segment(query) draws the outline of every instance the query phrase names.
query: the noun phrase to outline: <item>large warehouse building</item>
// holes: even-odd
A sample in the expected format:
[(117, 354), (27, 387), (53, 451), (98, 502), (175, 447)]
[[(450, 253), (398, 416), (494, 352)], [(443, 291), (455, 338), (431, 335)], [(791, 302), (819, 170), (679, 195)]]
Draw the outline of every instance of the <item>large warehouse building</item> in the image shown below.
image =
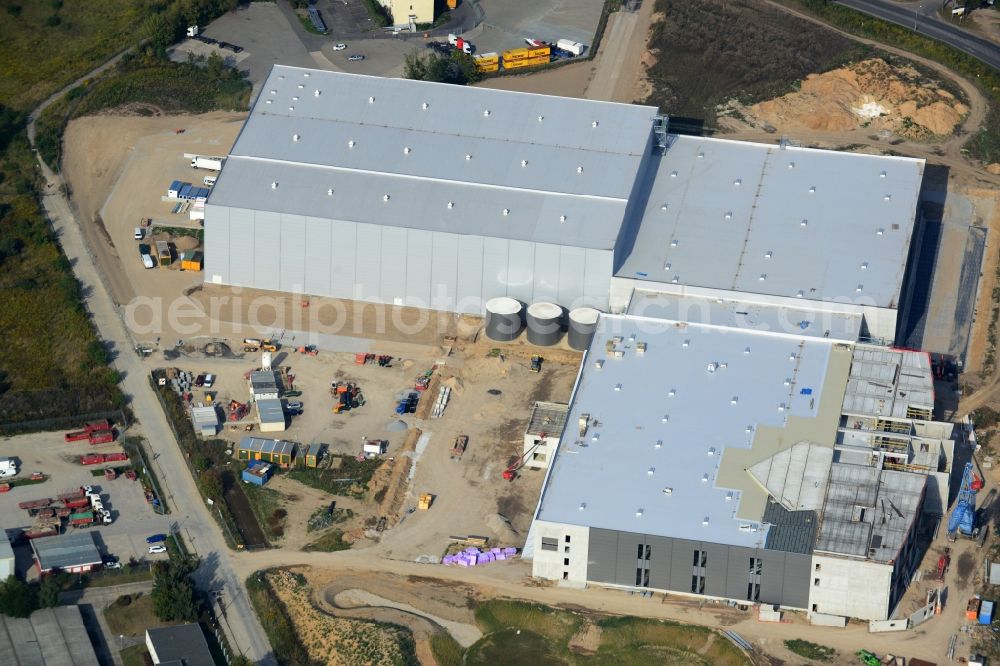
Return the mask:
[(527, 304), (544, 300), (568, 308), (587, 306), (624, 313), (636, 287), (682, 297), (713, 299), (736, 293), (754, 305), (787, 307), (809, 300), (816, 311), (857, 319), (859, 335), (893, 340), (923, 167), (922, 160), (861, 155), (667, 134), (667, 121), (656, 108), (274, 66), (206, 204), (205, 279), (210, 283), (482, 315), (487, 300), (504, 295)]

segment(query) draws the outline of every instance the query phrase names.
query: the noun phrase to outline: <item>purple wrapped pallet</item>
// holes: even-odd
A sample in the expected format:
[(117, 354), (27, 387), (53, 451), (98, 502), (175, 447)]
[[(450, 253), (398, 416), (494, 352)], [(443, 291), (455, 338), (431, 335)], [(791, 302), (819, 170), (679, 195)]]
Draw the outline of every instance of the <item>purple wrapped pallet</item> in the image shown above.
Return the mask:
[(479, 550), (478, 548), (474, 547), (468, 547), (463, 551), (468, 554), (478, 555), (480, 551)]
[(463, 559), (457, 559), (459, 560), (455, 560), (454, 564), (465, 567), (469, 566), (469, 565), (467, 561)]
[(513, 555), (517, 553), (517, 548), (513, 547), (507, 547), (502, 549), (505, 555)]
[(496, 560), (499, 561), (503, 561), (507, 559), (507, 557), (503, 552), (496, 554)]
[(494, 555), (499, 553), (502, 552), (500, 548), (496, 547), (489, 549), (490, 554), (491, 553), (494, 554)]

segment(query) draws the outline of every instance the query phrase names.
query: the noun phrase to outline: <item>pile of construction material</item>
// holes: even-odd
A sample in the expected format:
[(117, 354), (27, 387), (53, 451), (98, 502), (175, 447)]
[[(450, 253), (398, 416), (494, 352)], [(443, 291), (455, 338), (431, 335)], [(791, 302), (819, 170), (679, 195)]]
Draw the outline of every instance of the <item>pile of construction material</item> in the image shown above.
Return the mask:
[(499, 548), (495, 547), (487, 550), (481, 550), (476, 547), (468, 547), (456, 554), (443, 557), (442, 563), (446, 565), (456, 565), (465, 567), (482, 565), (498, 561), (502, 561), (514, 559), (519, 549), (513, 547)]
[(436, 400), (432, 409), (431, 416), (433, 418), (437, 418), (441, 417), (447, 405), (450, 398), (451, 388), (447, 386), (441, 386)]

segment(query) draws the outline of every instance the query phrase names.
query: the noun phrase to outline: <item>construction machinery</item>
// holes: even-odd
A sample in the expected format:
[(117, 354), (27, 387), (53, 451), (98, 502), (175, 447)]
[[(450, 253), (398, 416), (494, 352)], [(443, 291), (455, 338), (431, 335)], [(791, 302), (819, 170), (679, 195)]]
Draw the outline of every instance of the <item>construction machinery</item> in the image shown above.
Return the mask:
[(241, 403), (235, 400), (231, 400), (229, 407), (229, 421), (238, 421), (244, 418), (249, 411), (249, 404), (245, 403)]
[(540, 355), (532, 355), (530, 363), (530, 371), (534, 373), (539, 373), (541, 370), (543, 359)]
[(460, 460), (467, 448), (469, 439), (467, 435), (460, 435), (455, 439), (450, 458), (454, 460)]
[(856, 652), (860, 662), (866, 666), (882, 666), (882, 662), (876, 654), (863, 649)]
[(244, 338), (243, 343), (245, 352), (255, 352), (263, 350), (263, 351), (274, 352), (278, 351), (280, 344), (270, 339), (266, 339)]
[(968, 462), (965, 467), (956, 503), (948, 522), (948, 539), (953, 542), (960, 536), (967, 538), (974, 538), (979, 535), (975, 518), (976, 514), (976, 495), (983, 486), (983, 479), (973, 472), (973, 462)]
[(508, 481), (512, 481), (516, 478), (518, 470), (521, 469), (535, 449), (546, 440), (542, 436), (538, 441), (520, 456), (512, 459), (502, 474), (502, 478)]
[(936, 580), (943, 581), (948, 567), (950, 564), (950, 548), (946, 548), (938, 560), (936, 574)]

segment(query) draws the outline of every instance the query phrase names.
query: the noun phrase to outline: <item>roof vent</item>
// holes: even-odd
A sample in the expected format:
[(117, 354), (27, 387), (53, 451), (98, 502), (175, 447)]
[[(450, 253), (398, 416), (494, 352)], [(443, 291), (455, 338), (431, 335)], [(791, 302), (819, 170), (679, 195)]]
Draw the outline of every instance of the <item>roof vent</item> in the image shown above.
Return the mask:
[(732, 219), (733, 214), (732, 211), (728, 211), (724, 214), (724, 218), (727, 220)]
[(278, 183), (277, 181), (273, 181), (271, 184), (271, 189), (273, 189), (273, 190), (278, 188)]
[(748, 355), (751, 351), (751, 349), (748, 345), (744, 350), (743, 353)]
[(584, 166), (580, 165), (576, 168), (576, 172), (579, 174), (582, 174), (583, 172), (583, 167)]
[(753, 430), (753, 426), (751, 425), (747, 425), (745, 430), (747, 433), (751, 433)]
[(527, 166), (528, 165), (528, 161), (526, 160), (521, 160), (521, 167), (523, 168)]
[(795, 297), (802, 298), (804, 297), (804, 291), (802, 290), (798, 290)]
[(403, 152), (403, 153), (407, 155), (410, 154), (411, 150), (411, 148), (407, 146), (408, 147), (404, 147)]
[(288, 109), (290, 111), (294, 111), (295, 107), (293, 106), (289, 106)]
[(384, 194), (383, 196), (383, 200), (384, 202), (388, 202), (390, 199), (390, 195), (388, 194)]
[(285, 77), (284, 75), (280, 75), (278, 76), (279, 80), (283, 80)]
[(863, 262), (860, 267), (863, 271), (867, 270), (869, 265), (868, 262)]
[(856, 288), (856, 292), (859, 293), (861, 293), (863, 289), (863, 284), (858, 284)]
[(454, 202), (450, 201), (448, 202), (447, 203), (447, 208), (449, 209), (453, 209), (454, 207)]
[(662, 490), (662, 494), (670, 496), (673, 492), (673, 488), (671, 487), (664, 487)]
[(794, 352), (789, 355), (789, 360), (791, 361), (795, 361), (797, 357), (797, 356)]
[(604, 363), (604, 359), (597, 359), (594, 364), (595, 368), (599, 370), (603, 368)]
[(426, 110), (429, 108), (429, 104), (427, 102), (423, 102), (421, 105), (422, 110)]
[(329, 196), (333, 196), (334, 192), (334, 190), (333, 188), (329, 188), (327, 191), (327, 195)]
[(294, 101), (299, 101), (299, 96), (293, 96), (292, 99)]
[(733, 497), (733, 493), (734, 492), (730, 491), (726, 494), (725, 500), (728, 502), (732, 501)]
[(816, 187), (814, 186), (810, 186), (809, 190), (808, 190), (810, 194), (815, 193), (816, 191)]
[(690, 343), (690, 340), (686, 339), (682, 342), (682, 348), (686, 348), (689, 347)]
[(592, 128), (596, 128), (599, 126), (599, 122), (595, 120), (595, 121), (592, 122)]
[(510, 211), (510, 209), (508, 208), (504, 208), (502, 211), (502, 215), (507, 216), (509, 215)]
[(711, 362), (707, 364), (707, 372), (710, 374), (715, 373), (715, 372), (718, 368), (718, 363), (714, 362)]
[(765, 281), (767, 276), (766, 275), (765, 273), (761, 273), (759, 277), (759, 281)]
[(375, 100), (375, 98), (374, 96), (370, 96), (368, 99), (368, 103), (370, 104), (374, 104)]
[(704, 158), (704, 152), (700, 151), (697, 154), (697, 158), (700, 159)]
[(559, 223), (565, 223), (567, 219), (567, 216), (565, 215), (560, 215), (559, 221), (561, 222)]
[(470, 154), (466, 154), (465, 156), (465, 160), (468, 161), (469, 161), (472, 159), (472, 155)]
[(483, 112), (483, 116), (485, 117), (489, 117), (491, 114), (490, 110), (489, 109), (485, 109)]
[(661, 420), (662, 423), (666, 423), (668, 422), (670, 418), (669, 414), (664, 414)]
[(304, 88), (304, 84), (298, 84), (297, 87), (298, 89), (302, 89)]
[(276, 95), (277, 91), (278, 90), (272, 89), (269, 92), (269, 94), (274, 95)]
[(731, 399), (731, 405), (735, 405), (738, 404), (738, 396), (733, 396)]
[(877, 235), (882, 236), (884, 233), (884, 228), (881, 228), (881, 227), (877, 229)]
[(350, 148), (354, 148), (356, 143), (356, 142), (352, 139), (348, 141), (348, 147)]
[(308, 78), (310, 77), (310, 73), (308, 72), (306, 72), (302, 75), (306, 78)]
[(883, 179), (887, 177), (887, 175), (886, 171), (881, 171), (880, 174), (880, 178), (884, 178)]
[(675, 284), (679, 283), (679, 276), (676, 276), (676, 275), (672, 278), (671, 282)]
[(537, 119), (539, 123), (543, 122), (544, 118), (544, 116), (540, 115), (537, 118)]
[(662, 448), (663, 444), (663, 440), (657, 440), (654, 445), (654, 449), (658, 449)]
[(580, 511), (584, 511), (586, 508), (586, 504), (585, 502), (581, 502), (578, 507), (579, 512)]
[(617, 391), (621, 391), (622, 387), (622, 385), (623, 384), (619, 383), (615, 385), (614, 390)]
[(266, 101), (265, 99), (265, 104), (271, 104), (272, 102), (272, 100), (271, 99), (267, 99)]
[(891, 201), (891, 194), (888, 194), (884, 195), (883, 199), (887, 202)]
[(704, 475), (703, 473), (702, 480), (701, 478), (702, 483), (707, 483), (709, 480), (709, 476), (706, 472)]
[(734, 186), (738, 187), (741, 186), (742, 182), (740, 178), (738, 178), (734, 180)]
[(314, 91), (314, 96), (317, 97), (321, 96), (321, 90), (317, 89), (315, 90)]
[(707, 452), (707, 455), (711, 457), (715, 455), (716, 451), (715, 447), (710, 447)]
[(787, 387), (791, 385), (791, 379), (786, 377), (783, 383), (785, 387)]
[(672, 239), (670, 243), (670, 246), (673, 247), (677, 247), (679, 242), (677, 239)]
[(300, 139), (300, 135), (298, 134), (293, 134), (292, 140), (294, 141), (292, 142), (298, 142)]
[(678, 176), (678, 172), (675, 170), (673, 171), (671, 171), (670, 176), (671, 178), (675, 178)]
[(764, 253), (764, 258), (767, 259), (771, 259), (773, 255), (773, 252), (769, 250)]
[(673, 389), (673, 388), (668, 391), (668, 396), (670, 397), (674, 397), (676, 394), (676, 389)]
[(652, 476), (653, 475), (655, 471), (655, 467), (649, 467), (647, 471), (647, 475), (650, 476)]
[(790, 169), (790, 170), (795, 168), (795, 163), (796, 162), (792, 161), (788, 163), (787, 168)]
[(802, 219), (800, 222), (800, 227), (804, 228), (808, 226), (808, 220), (806, 219)]
[(662, 211), (666, 211), (668, 208), (668, 204), (666, 203), (662, 203), (660, 207), (661, 212)]
[(668, 262), (664, 264), (664, 270), (667, 271), (671, 270), (672, 263)]
[(779, 403), (778, 407), (778, 411), (781, 412), (785, 411), (786, 409), (786, 403)]

